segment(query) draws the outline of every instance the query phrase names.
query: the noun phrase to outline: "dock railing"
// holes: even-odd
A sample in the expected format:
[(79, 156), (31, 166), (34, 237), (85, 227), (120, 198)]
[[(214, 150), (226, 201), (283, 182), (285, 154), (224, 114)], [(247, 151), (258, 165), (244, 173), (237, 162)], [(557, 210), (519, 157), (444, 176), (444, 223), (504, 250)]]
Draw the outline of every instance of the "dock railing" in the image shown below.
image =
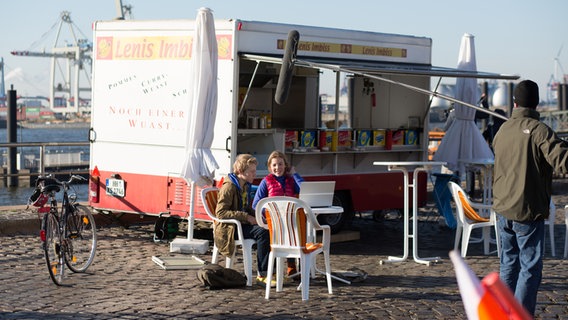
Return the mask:
[[(21, 183), (23, 177), (32, 177), (42, 175), (48, 173), (60, 175), (68, 175), (70, 174), (89, 175), (89, 162), (86, 160), (77, 159), (77, 157), (55, 157), (58, 158), (66, 158), (73, 159), (72, 162), (58, 164), (57, 161), (48, 161), (45, 159), (55, 154), (50, 154), (48, 150), (69, 147), (89, 147), (89, 141), (82, 141), (80, 142), (26, 142), (0, 143), (0, 151), (2, 155), (2, 167), (0, 171), (0, 181), (7, 181), (16, 176)], [(22, 167), (21, 164), (25, 162), (23, 158), (26, 154), (23, 148), (37, 148), (37, 152), (31, 152), (38, 157), (32, 159), (34, 164), (30, 167)], [(10, 170), (10, 151), (14, 152), (21, 158), (16, 160), (20, 165), (14, 170)]]
[(568, 138), (568, 110), (562, 110), (560, 111), (550, 111), (540, 112), (540, 120), (556, 131), (558, 135), (565, 139)]

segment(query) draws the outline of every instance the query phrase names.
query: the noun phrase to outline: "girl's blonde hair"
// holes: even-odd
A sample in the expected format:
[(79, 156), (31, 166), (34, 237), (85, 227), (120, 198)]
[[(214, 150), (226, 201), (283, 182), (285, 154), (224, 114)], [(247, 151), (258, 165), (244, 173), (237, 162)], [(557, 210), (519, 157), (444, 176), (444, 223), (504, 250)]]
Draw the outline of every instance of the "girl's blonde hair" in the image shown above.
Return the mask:
[(290, 168), (290, 165), (284, 153), (283, 153), (279, 151), (273, 151), (269, 156), (267, 162), (267, 167), (270, 168), (270, 164), (272, 160), (272, 159), (279, 158), (283, 159), (285, 166), (285, 172), (289, 172)]
[(242, 154), (238, 155), (233, 165), (233, 173), (238, 174), (244, 173), (251, 165), (258, 165), (258, 163), (257, 159), (253, 156), (249, 154)]

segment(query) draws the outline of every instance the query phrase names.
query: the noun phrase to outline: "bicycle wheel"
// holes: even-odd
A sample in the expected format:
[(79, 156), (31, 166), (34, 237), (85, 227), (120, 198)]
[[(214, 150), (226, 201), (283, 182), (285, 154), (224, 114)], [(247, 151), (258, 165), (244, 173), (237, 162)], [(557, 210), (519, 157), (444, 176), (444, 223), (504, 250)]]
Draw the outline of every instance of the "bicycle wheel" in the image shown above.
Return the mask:
[(62, 245), (61, 238), (61, 234), (59, 231), (59, 225), (57, 217), (52, 213), (46, 213), (42, 220), (42, 233), (43, 247), (47, 265), (51, 279), (57, 285), (62, 285), (64, 273), (64, 253), (61, 249)]
[(77, 204), (71, 206), (73, 211), (67, 214), (66, 235), (66, 248), (65, 261), (70, 270), (74, 272), (85, 272), (94, 260), (97, 241), (95, 220), (88, 208)]

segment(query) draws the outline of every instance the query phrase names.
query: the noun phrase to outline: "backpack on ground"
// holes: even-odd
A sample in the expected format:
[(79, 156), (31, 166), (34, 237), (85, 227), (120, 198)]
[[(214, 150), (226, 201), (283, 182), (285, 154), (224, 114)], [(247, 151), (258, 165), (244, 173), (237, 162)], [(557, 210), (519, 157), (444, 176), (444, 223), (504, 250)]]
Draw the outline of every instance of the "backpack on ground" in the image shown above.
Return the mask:
[(165, 216), (159, 216), (155, 223), (154, 228), (154, 242), (171, 241), (176, 237), (179, 231), (179, 225), (181, 221), (179, 218), (171, 216), (163, 217)]
[(204, 286), (209, 289), (214, 290), (228, 288), (233, 288), (242, 287), (246, 286), (246, 278), (244, 275), (233, 269), (223, 267), (217, 264), (208, 264), (199, 269), (197, 273), (197, 277)]

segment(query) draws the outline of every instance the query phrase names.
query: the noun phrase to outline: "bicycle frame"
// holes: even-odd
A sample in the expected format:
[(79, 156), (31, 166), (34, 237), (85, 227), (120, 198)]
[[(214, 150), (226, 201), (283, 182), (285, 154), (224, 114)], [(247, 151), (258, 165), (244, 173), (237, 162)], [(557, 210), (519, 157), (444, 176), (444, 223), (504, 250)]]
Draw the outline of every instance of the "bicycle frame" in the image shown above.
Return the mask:
[[(47, 196), (49, 203), (49, 210), (43, 209), (46, 200), (34, 205), (40, 207), (39, 212), (45, 212), (42, 222), (42, 230), (40, 234), (43, 244), (47, 264), (51, 279), (57, 285), (62, 285), (66, 265), (72, 272), (85, 272), (94, 259), (96, 247), (96, 227), (94, 219), (90, 212), (82, 210), (71, 202), (68, 191), (73, 182), (84, 178), (72, 175), (69, 181), (60, 181), (54, 178), (44, 177), (39, 186), (42, 193)], [(57, 195), (62, 190), (62, 201), (58, 204)]]

